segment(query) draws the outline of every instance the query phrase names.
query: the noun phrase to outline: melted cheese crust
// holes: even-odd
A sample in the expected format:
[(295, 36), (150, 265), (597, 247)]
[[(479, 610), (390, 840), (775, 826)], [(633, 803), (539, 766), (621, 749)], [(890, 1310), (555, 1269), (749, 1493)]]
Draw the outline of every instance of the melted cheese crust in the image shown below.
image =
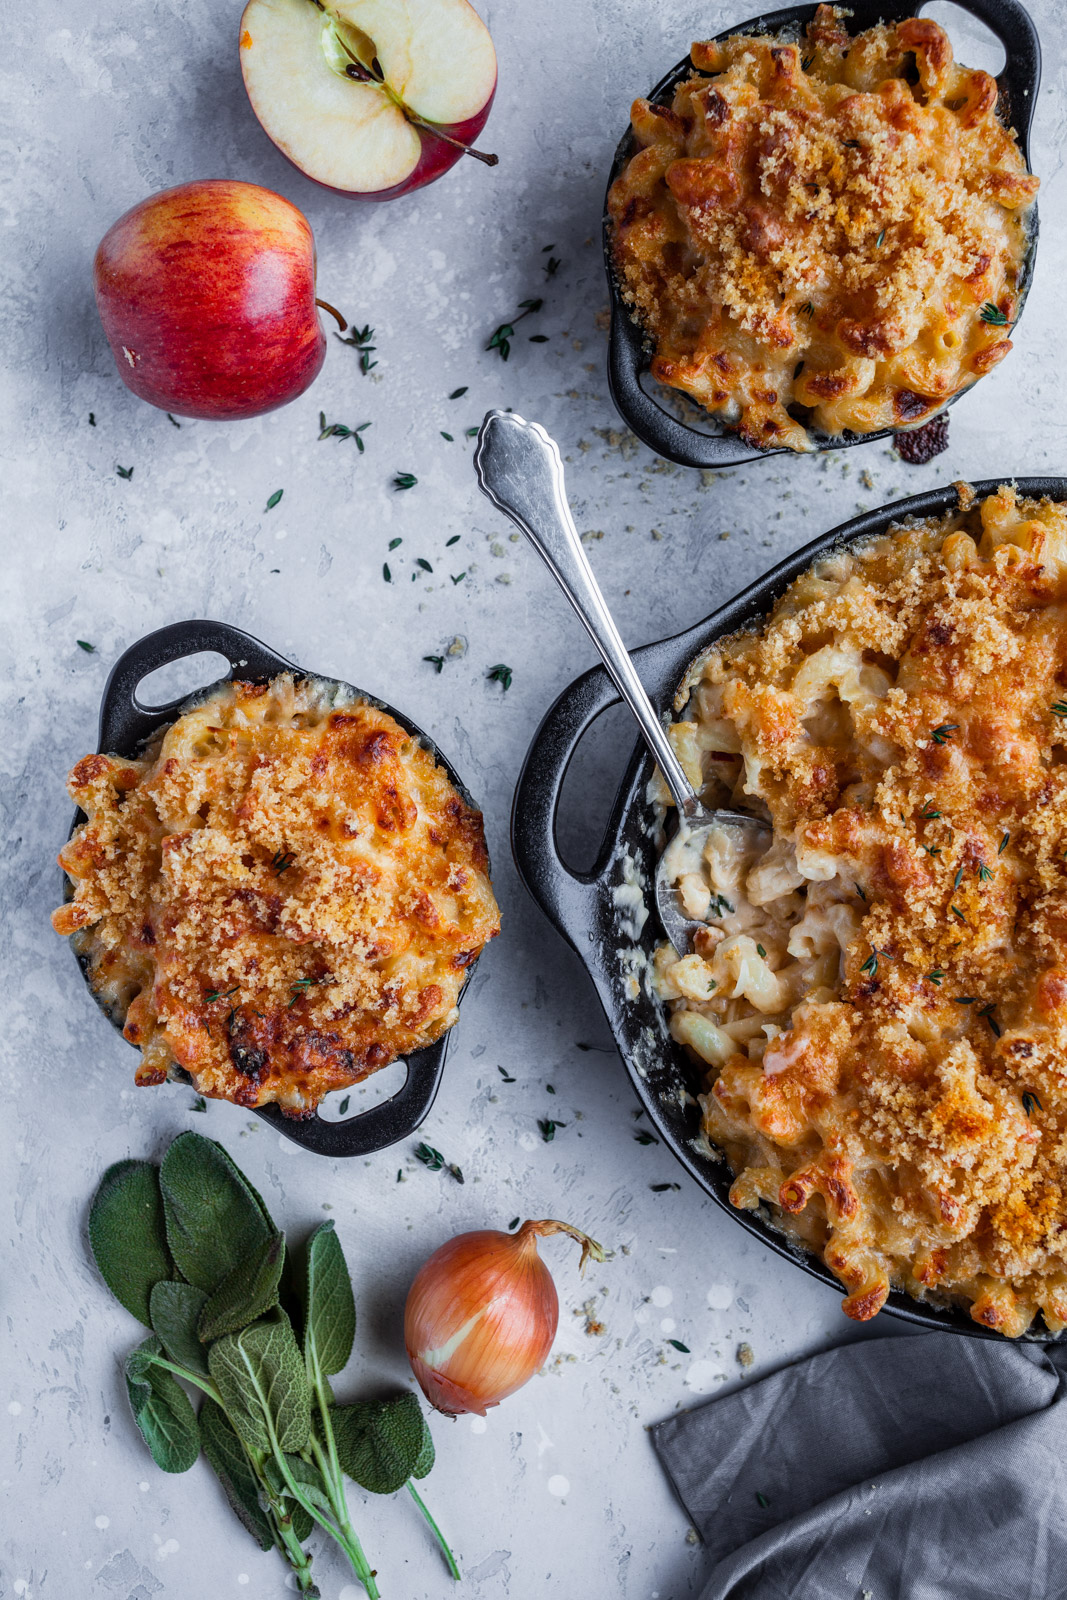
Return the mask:
[(1028, 243), (1026, 212), (1039, 186), (996, 114), (997, 85), (988, 74), (956, 66), (948, 37), (934, 21), (915, 17), (849, 37), (841, 11), (821, 4), (802, 44), (779, 37), (740, 36), (692, 47), (691, 60), (702, 75), (679, 85), (670, 109), (639, 98), (631, 110), (638, 150), (608, 196), (615, 263), (624, 295), (655, 344), (652, 376), (688, 395), (755, 446), (811, 450), (818, 438), (916, 425), (1007, 355)]
[(143, 1053), (137, 1083), (161, 1083), (176, 1065), (188, 1072), (200, 1093), (252, 1107), (276, 1101), (289, 1116), (310, 1115), (322, 1097), (435, 1040), (457, 1020), (457, 999), (468, 968), (501, 924), (489, 877), (481, 815), (469, 807), (431, 755), (388, 714), (334, 685), (282, 675), (268, 685), (233, 682), (177, 719), (139, 760), (89, 754), (72, 771), (68, 791), (87, 816), (58, 857), (76, 893), (51, 919), (58, 933), (73, 935), (93, 987)]
[(979, 503), (963, 484), (958, 514), (902, 528), (822, 561), (791, 585), (762, 628), (722, 641), (694, 666), (680, 696), (673, 745), (707, 802), (763, 811), (773, 822), (773, 845), (758, 861), (713, 841), (702, 865), (679, 852), (676, 877), (695, 914), (709, 918), (684, 960), (668, 945), (655, 958), (659, 994), (670, 1003), (672, 1034), (709, 1068), (704, 1129), (737, 1174), (730, 1196), (737, 1207), (766, 1206), (778, 1224), (824, 1260), (849, 1291), (844, 1310), (861, 1321), (876, 1314), (893, 1285), (917, 1297), (965, 1305), (976, 1322), (1016, 1337), (1040, 1314), (1053, 1333), (1067, 1327), (1067, 512), (1060, 504), (1019, 501), (1010, 486)]

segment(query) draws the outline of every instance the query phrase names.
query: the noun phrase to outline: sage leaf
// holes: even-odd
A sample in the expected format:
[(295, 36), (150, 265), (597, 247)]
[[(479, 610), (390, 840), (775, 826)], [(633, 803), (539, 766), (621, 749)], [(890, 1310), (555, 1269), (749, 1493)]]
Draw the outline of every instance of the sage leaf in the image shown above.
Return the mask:
[(227, 1276), (203, 1306), (198, 1325), (199, 1338), (204, 1344), (239, 1330), (262, 1316), (278, 1303), (280, 1282), (285, 1259), (285, 1235), (278, 1232), (272, 1235), (251, 1255)]
[(127, 1390), (134, 1417), (156, 1464), (167, 1473), (182, 1473), (192, 1467), (200, 1452), (200, 1438), (196, 1415), (187, 1396), (171, 1373), (156, 1362), (162, 1351), (161, 1342), (152, 1335), (126, 1357), (125, 1370)]
[(209, 1397), (203, 1401), (198, 1418), (203, 1450), (223, 1489), (230, 1506), (242, 1524), (265, 1552), (275, 1543), (273, 1531), (260, 1499), (258, 1482), (246, 1452), (224, 1411)]
[(303, 1297), (305, 1312), (304, 1353), (310, 1374), (336, 1374), (344, 1368), (351, 1354), (356, 1328), (356, 1314), (351, 1281), (333, 1220), (319, 1224), (306, 1245)]
[(275, 1230), (259, 1197), (218, 1142), (188, 1131), (174, 1139), (161, 1163), (160, 1179), (166, 1222), (166, 1234), (172, 1255), (185, 1279), (210, 1295), (228, 1274), (255, 1252)]
[(128, 1159), (107, 1168), (90, 1206), (88, 1234), (93, 1257), (105, 1283), (121, 1304), (145, 1326), (151, 1326), (149, 1299), (154, 1284), (173, 1276), (173, 1266), (167, 1244), (158, 1169), (150, 1162)]
[[(321, 1473), (316, 1465), (295, 1454), (285, 1453), (285, 1467), (307, 1500), (319, 1510), (332, 1515), (329, 1495)], [(278, 1461), (273, 1456), (265, 1462), (264, 1471), (271, 1488), (278, 1494), (292, 1498), (292, 1492)], [(303, 1510), (299, 1503), (294, 1501), (295, 1508)]]
[(189, 1284), (163, 1280), (155, 1285), (150, 1296), (151, 1326), (159, 1338), (168, 1357), (191, 1372), (208, 1375), (206, 1352), (198, 1337), (197, 1327), (201, 1312), (208, 1299), (203, 1292)]
[(435, 1461), (435, 1448), (429, 1427), (424, 1416), (422, 1416), (423, 1437), (419, 1455), (411, 1471), (411, 1476), (417, 1479), (424, 1479), (433, 1468)]
[(254, 1452), (299, 1451), (307, 1441), (311, 1426), (310, 1392), (303, 1360), (285, 1312), (277, 1311), (270, 1316), (211, 1344), (208, 1355), (209, 1369), (233, 1425), (245, 1447)]
[(423, 1453), (424, 1441), (424, 1421), (419, 1403), (413, 1394), (405, 1393), (387, 1399), (332, 1406), (329, 1413), (341, 1467), (346, 1474), (362, 1487), (376, 1494), (390, 1494), (401, 1488), (412, 1474)]

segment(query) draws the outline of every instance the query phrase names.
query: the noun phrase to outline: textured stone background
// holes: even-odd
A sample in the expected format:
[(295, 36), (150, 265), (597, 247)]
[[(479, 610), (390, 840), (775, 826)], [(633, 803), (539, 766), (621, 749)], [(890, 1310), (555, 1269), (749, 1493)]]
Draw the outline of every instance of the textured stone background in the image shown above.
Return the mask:
[[(255, 124), (238, 79), (236, 0), (97, 0), (90, 15), (48, 1), (4, 16), (2, 161), (5, 510), (0, 678), (3, 697), (3, 1196), (0, 1230), (0, 1595), (137, 1600), (284, 1591), (283, 1569), (233, 1522), (206, 1467), (174, 1480), (155, 1470), (126, 1411), (119, 1358), (139, 1332), (104, 1292), (85, 1256), (85, 1202), (108, 1161), (157, 1151), (185, 1126), (224, 1139), (286, 1227), (335, 1216), (357, 1286), (362, 1331), (344, 1395), (407, 1379), (399, 1328), (405, 1290), (421, 1259), (454, 1231), (526, 1215), (561, 1215), (590, 1229), (617, 1253), (583, 1285), (562, 1245), (547, 1247), (561, 1292), (561, 1330), (550, 1369), (483, 1423), (434, 1421), (440, 1461), (426, 1492), (460, 1554), (468, 1596), (688, 1596), (699, 1588), (704, 1559), (658, 1469), (644, 1425), (741, 1380), (737, 1345), (751, 1343), (756, 1373), (851, 1334), (833, 1294), (754, 1243), (691, 1185), (656, 1195), (649, 1185), (681, 1176), (663, 1148), (634, 1143), (633, 1098), (580, 966), (525, 898), (508, 857), (507, 817), (517, 767), (545, 707), (593, 656), (535, 557), (515, 541), (475, 488), (466, 430), (497, 404), (543, 422), (562, 444), (578, 525), (625, 637), (634, 644), (686, 627), (798, 544), (862, 509), (957, 478), (1063, 471), (1064, 53), (1057, 0), (1032, 0), (1047, 48), (1034, 160), (1043, 178), (1041, 259), (1014, 355), (952, 412), (952, 449), (923, 470), (902, 465), (883, 444), (707, 477), (672, 467), (619, 435), (605, 384), (599, 224), (604, 178), (630, 102), (700, 37), (746, 16), (746, 4), (619, 0), (483, 4), (499, 49), (500, 91), (484, 142), (502, 156), (495, 172), (466, 161), (435, 186), (379, 209), (323, 192), (291, 170)], [(484, 805), (506, 931), (480, 964), (425, 1137), (465, 1170), (464, 1187), (412, 1160), (414, 1141), (350, 1165), (318, 1161), (228, 1105), (196, 1116), (188, 1090), (134, 1091), (132, 1053), (90, 1004), (71, 958), (46, 923), (59, 889), (53, 856), (69, 825), (64, 773), (95, 741), (97, 706), (110, 662), (145, 630), (191, 615), (231, 619), (302, 663), (398, 702), (441, 742)], [(89, 271), (96, 241), (126, 207), (170, 183), (226, 175), (274, 186), (306, 211), (318, 240), (321, 294), (376, 330), (378, 368), (361, 377), (354, 353), (333, 340), (318, 384), (293, 406), (247, 425), (171, 424), (120, 385), (93, 309)], [(354, 1512), (388, 1598), (443, 1596), (451, 1587), (411, 1508), (353, 1494)], [(582, 757), (566, 837), (587, 859), (632, 738), (624, 719), (610, 714)], [(544, 293), (544, 312), (521, 325), (507, 366), (484, 343), (524, 297)], [(316, 437), (318, 411), (352, 425), (371, 420), (366, 452)], [(319, 1568), (324, 1596), (357, 1596), (332, 1550)], [(437, 675), (422, 660), (460, 635), (467, 648)], [(955, 28), (975, 65), (996, 64), (970, 25)], [(515, 670), (507, 695), (484, 674), (502, 660)], [(388, 540), (400, 536), (391, 587), (380, 576)], [(537, 1135), (538, 1116), (567, 1123), (550, 1146)], [(419, 476), (407, 494), (389, 488), (398, 469)], [(563, 262), (546, 283), (544, 245)], [(603, 1333), (584, 1332), (588, 1297)], [(411, 580), (419, 554), (436, 569)]]

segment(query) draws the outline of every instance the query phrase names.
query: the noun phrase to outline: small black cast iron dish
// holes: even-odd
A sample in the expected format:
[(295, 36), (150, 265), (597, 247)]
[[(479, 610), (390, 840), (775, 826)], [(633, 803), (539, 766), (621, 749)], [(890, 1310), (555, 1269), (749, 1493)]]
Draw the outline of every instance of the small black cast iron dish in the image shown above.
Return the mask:
[[(101, 705), (98, 751), (133, 759), (155, 734), (233, 679), (263, 683), (284, 672), (327, 683), (369, 701), (390, 715), (432, 754), (468, 805), (475, 804), (461, 779), (433, 741), (401, 711), (347, 684), (304, 670), (236, 627), (208, 620), (190, 620), (169, 625), (145, 636), (119, 657), (108, 678)], [(426, 1117), (439, 1088), (452, 1029), (432, 1044), (406, 1057), (407, 1077), (402, 1087), (386, 1101), (342, 1121), (329, 1121), (316, 1114), (303, 1120), (286, 1117), (275, 1104), (253, 1109), (283, 1135), (312, 1152), (332, 1158), (367, 1155), (411, 1135)], [(217, 652), (228, 659), (232, 673), (192, 695), (158, 707), (146, 707), (136, 698), (139, 683), (158, 668), (202, 652)], [(121, 1032), (125, 1018), (113, 1014), (96, 994), (92, 995), (113, 1025)], [(64, 874), (65, 899), (72, 898), (73, 887)], [(75, 814), (71, 832), (86, 818), (80, 810)], [(88, 985), (87, 962), (77, 958)], [(464, 990), (475, 967), (472, 963), (464, 983)]]
[[(655, 912), (654, 879), (658, 853), (653, 813), (645, 795), (654, 767), (643, 741), (636, 746), (618, 790), (596, 862), (588, 872), (575, 872), (561, 859), (556, 838), (556, 818), (567, 770), (579, 744), (597, 717), (620, 699), (605, 669), (598, 666), (571, 683), (547, 712), (529, 748), (515, 793), (511, 825), (512, 847), (519, 873), (532, 897), (585, 964), (638, 1097), (657, 1136), (709, 1196), (735, 1221), (771, 1248), (841, 1294), (842, 1286), (819, 1258), (802, 1251), (774, 1226), (770, 1212), (738, 1210), (728, 1203), (732, 1174), (703, 1137), (695, 1094), (701, 1090), (696, 1069), (667, 1031), (665, 1011), (640, 982), (640, 972), (664, 937)], [(820, 557), (855, 542), (882, 535), (893, 522), (944, 515), (958, 509), (957, 489), (946, 487), (915, 496), (852, 519), (801, 549), (701, 622), (679, 634), (631, 652), (645, 687), (660, 714), (669, 711), (691, 663), (717, 639), (760, 622), (792, 581)], [(980, 1337), (1002, 1337), (972, 1321), (963, 1309), (920, 1302), (893, 1290), (884, 1309), (913, 1324)], [(1067, 501), (1067, 477), (1018, 479), (1021, 496)], [(647, 917), (635, 916), (635, 884), (643, 885)], [(979, 497), (995, 492), (1002, 479), (975, 484)]]
[[(723, 467), (794, 452), (784, 449), (762, 449), (748, 445), (710, 414), (702, 417), (700, 426), (680, 420), (655, 397), (649, 369), (652, 352), (648, 338), (623, 297), (613, 262), (610, 219), (605, 198), (603, 229), (604, 255), (611, 305), (608, 363), (609, 388), (617, 411), (634, 434), (658, 454), (684, 466), (706, 468)], [(1041, 60), (1039, 40), (1033, 22), (1019, 0), (957, 0), (961, 6), (989, 27), (1006, 50), (1005, 66), (998, 78), (998, 114), (1016, 133), (1024, 161), (1030, 170), (1030, 130), (1040, 82)], [(783, 34), (797, 36), (815, 16), (816, 4), (804, 4), (766, 13), (714, 36), (720, 41), (736, 34)], [(924, 0), (850, 0), (848, 26), (853, 34), (882, 22), (899, 22), (920, 12)], [(670, 106), (679, 83), (701, 75), (686, 56), (647, 95), (652, 103)], [(1028, 215), (1029, 242), (1020, 282), (1016, 325), (1020, 317), (1033, 275), (1038, 232), (1037, 204)], [(891, 436), (897, 429), (865, 434), (847, 433), (815, 440), (819, 449), (842, 448)], [(631, 128), (619, 144), (612, 164), (607, 193), (636, 151)], [(922, 419), (926, 423), (962, 396), (971, 384)]]

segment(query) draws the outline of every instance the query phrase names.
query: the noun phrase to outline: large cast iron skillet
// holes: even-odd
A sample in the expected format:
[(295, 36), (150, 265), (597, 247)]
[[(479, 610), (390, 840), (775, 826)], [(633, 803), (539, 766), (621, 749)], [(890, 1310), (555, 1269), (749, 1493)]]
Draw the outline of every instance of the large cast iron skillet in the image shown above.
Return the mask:
[[(731, 1174), (724, 1160), (715, 1159), (700, 1131), (697, 1073), (681, 1047), (670, 1038), (663, 1009), (641, 986), (635, 997), (628, 982), (634, 946), (648, 961), (663, 938), (652, 891), (657, 854), (652, 834), (653, 817), (645, 795), (653, 764), (642, 741), (636, 746), (618, 792), (597, 860), (589, 872), (573, 872), (561, 858), (556, 841), (556, 816), (567, 768), (581, 740), (597, 717), (620, 699), (603, 666), (583, 674), (560, 695), (543, 720), (528, 751), (514, 797), (511, 841), (519, 873), (534, 899), (586, 965), (634, 1087), (657, 1134), (701, 1187), (736, 1221), (778, 1253), (841, 1293), (841, 1285), (816, 1257), (800, 1251), (772, 1226), (769, 1213), (737, 1210), (728, 1203)], [(691, 662), (716, 639), (759, 622), (790, 583), (818, 558), (840, 546), (884, 533), (890, 523), (954, 511), (958, 504), (956, 489), (947, 486), (854, 518), (809, 544), (705, 619), (683, 633), (631, 652), (656, 709), (667, 712)], [(894, 1290), (886, 1309), (913, 1324), (983, 1337), (1000, 1337), (974, 1323), (963, 1310), (924, 1304)], [(624, 883), (625, 858), (631, 860), (647, 890), (648, 919), (636, 940), (620, 929), (631, 913), (614, 898)], [(1040, 477), (1017, 480), (1021, 495), (1067, 500), (1067, 478)], [(980, 496), (996, 491), (997, 479), (974, 485)]]
[[(656, 452), (680, 464), (693, 467), (722, 467), (791, 451), (750, 447), (709, 413), (699, 426), (679, 420), (645, 387), (652, 353), (645, 335), (623, 299), (613, 266), (610, 220), (605, 199), (603, 242), (611, 306), (608, 364), (609, 387), (618, 412), (636, 436)], [(988, 26), (1004, 46), (1007, 61), (997, 81), (999, 91), (998, 114), (1005, 123), (1015, 129), (1023, 159), (1030, 169), (1029, 135), (1040, 81), (1041, 56), (1038, 35), (1020, 0), (956, 0), (961, 6)], [(855, 34), (880, 22), (897, 22), (921, 12), (923, 0), (849, 0), (848, 30)], [(813, 19), (817, 5), (807, 4), (770, 12), (736, 25), (716, 36), (720, 41), (738, 33), (798, 34)], [(653, 88), (647, 98), (654, 103), (670, 105), (678, 84), (698, 74), (686, 56)], [(1036, 204), (1029, 215), (1029, 246), (1019, 287), (1017, 323), (1032, 279), (1038, 228)], [(841, 435), (818, 440), (819, 448), (840, 448), (888, 436), (897, 429), (877, 433)], [(628, 130), (615, 153), (608, 190), (636, 151), (632, 130)], [(950, 406), (967, 390), (961, 390), (945, 403)]]
[[(102, 699), (98, 751), (133, 758), (154, 734), (224, 685), (229, 675), (195, 694), (159, 707), (146, 707), (137, 700), (137, 688), (143, 678), (160, 667), (203, 651), (218, 652), (229, 660), (233, 678), (262, 683), (287, 670), (299, 677), (318, 678), (230, 624), (194, 619), (162, 628), (140, 639), (119, 658), (108, 679)], [(256, 1113), (288, 1138), (314, 1152), (331, 1158), (364, 1155), (392, 1144), (414, 1132), (429, 1111), (438, 1090), (451, 1035), (448, 1031), (436, 1042), (406, 1057), (407, 1076), (404, 1085), (390, 1099), (346, 1120), (332, 1122), (315, 1115), (303, 1120), (287, 1118), (275, 1104), (256, 1109)], [(371, 701), (390, 715), (433, 754), (465, 801), (474, 804), (464, 784), (435, 744), (402, 712), (343, 683), (340, 687)], [(94, 995), (112, 1024), (121, 1031), (125, 1018), (115, 1015)], [(86, 819), (79, 810), (71, 829)], [(69, 880), (64, 878), (67, 897), (73, 892)], [(85, 976), (88, 963), (78, 960)]]

